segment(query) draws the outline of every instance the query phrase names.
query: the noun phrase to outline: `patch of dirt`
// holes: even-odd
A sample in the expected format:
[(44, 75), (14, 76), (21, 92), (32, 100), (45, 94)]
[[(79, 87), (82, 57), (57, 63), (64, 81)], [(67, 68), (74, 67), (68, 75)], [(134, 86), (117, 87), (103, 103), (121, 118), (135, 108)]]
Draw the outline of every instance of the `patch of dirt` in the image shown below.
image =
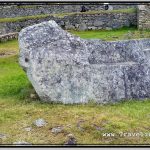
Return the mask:
[(17, 52), (13, 51), (0, 51), (0, 58), (6, 57), (17, 54)]

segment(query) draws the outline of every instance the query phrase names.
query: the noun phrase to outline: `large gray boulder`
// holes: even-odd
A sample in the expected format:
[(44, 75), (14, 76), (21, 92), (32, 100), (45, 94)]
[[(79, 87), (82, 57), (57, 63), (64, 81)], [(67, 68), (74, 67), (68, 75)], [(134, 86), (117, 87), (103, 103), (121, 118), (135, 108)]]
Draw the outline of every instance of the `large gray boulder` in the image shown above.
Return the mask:
[(120, 41), (112, 42), (108, 42), (100, 40), (85, 40), (75, 36), (63, 30), (53, 21), (49, 21), (24, 28), (19, 34), (19, 40), (20, 52), (19, 61), (21, 66), (26, 72), (29, 79), (42, 101), (69, 103), (86, 103), (91, 100), (100, 103), (115, 102), (124, 99), (141, 99), (150, 97), (150, 48), (150, 39)]

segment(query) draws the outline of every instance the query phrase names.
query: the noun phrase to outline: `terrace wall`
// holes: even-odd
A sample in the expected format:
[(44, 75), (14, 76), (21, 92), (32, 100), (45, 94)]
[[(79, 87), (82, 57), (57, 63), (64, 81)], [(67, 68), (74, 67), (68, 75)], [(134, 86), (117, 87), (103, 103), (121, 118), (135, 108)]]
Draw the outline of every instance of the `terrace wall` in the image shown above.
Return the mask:
[[(23, 16), (29, 16), (33, 15), (48, 14), (62, 13), (75, 12), (80, 12), (83, 5), (82, 4), (78, 5), (68, 4), (70, 5), (64, 4), (65, 5), (61, 4), (52, 4), (50, 5), (28, 5), (18, 6), (14, 5), (6, 6), (0, 6), (0, 18), (18, 17)], [(97, 11), (98, 10), (104, 10), (104, 8), (103, 4), (91, 4), (87, 5), (84, 5), (87, 9), (91, 11), (93, 10)], [(121, 9), (134, 8), (137, 6), (135, 5), (110, 5), (109, 9)]]
[(18, 33), (16, 31), (15, 33), (3, 34), (5, 35), (0, 35), (0, 42), (9, 41), (7, 40), (17, 39), (18, 37)]
[(150, 29), (150, 4), (146, 4), (148, 5), (139, 5), (138, 8), (138, 28), (141, 29)]
[(0, 23), (0, 34), (4, 34), (14, 32), (19, 32), (21, 29), (26, 27), (32, 25), (43, 22), (43, 21), (54, 20), (64, 29), (69, 30), (73, 29), (76, 30), (90, 30), (104, 29), (108, 30), (120, 28), (125, 26), (136, 25), (137, 25), (137, 14), (136, 12), (132, 13), (121, 13), (115, 12), (117, 13), (108, 12), (110, 13), (97, 13), (93, 14), (83, 13), (77, 13), (70, 15), (62, 17), (50, 16), (44, 18), (36, 19), (31, 19), (20, 21), (12, 22)]

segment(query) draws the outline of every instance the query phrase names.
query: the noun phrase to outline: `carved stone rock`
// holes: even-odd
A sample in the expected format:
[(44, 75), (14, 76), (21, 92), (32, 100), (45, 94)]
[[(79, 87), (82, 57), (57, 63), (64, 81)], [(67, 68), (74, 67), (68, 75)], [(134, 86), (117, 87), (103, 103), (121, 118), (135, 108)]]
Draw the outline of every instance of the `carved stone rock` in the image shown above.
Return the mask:
[(99, 40), (85, 40), (75, 36), (63, 30), (53, 21), (49, 21), (24, 28), (19, 34), (19, 40), (20, 52), (19, 61), (21, 66), (26, 72), (29, 79), (42, 101), (69, 103), (86, 103), (90, 100), (100, 103), (116, 102), (125, 99), (141, 99), (150, 97), (150, 39), (132, 40), (110, 42)]

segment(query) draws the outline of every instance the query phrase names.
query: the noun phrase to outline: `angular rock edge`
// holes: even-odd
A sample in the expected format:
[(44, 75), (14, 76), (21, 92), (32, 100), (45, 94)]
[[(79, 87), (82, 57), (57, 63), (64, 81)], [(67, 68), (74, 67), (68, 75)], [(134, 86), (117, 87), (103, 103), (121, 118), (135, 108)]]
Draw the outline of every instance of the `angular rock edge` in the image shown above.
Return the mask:
[(90, 101), (93, 101), (97, 103), (103, 103), (116, 102), (125, 99), (137, 99), (150, 98), (150, 49), (150, 39), (115, 41), (110, 42), (99, 40), (85, 40), (71, 34), (63, 30), (57, 25), (55, 21), (48, 21), (22, 29), (19, 35), (19, 45), (20, 49), (19, 62), (22, 68), (25, 70), (28, 77), (36, 91), (42, 101), (53, 102), (61, 102), (65, 104), (70, 103), (86, 103)]

